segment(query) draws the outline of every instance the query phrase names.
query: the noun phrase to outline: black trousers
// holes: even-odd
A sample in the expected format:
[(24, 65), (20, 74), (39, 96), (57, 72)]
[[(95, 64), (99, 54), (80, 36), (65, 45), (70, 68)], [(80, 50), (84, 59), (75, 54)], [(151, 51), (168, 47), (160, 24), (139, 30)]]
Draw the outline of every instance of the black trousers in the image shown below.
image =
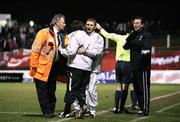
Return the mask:
[(146, 113), (150, 112), (149, 111), (150, 101), (150, 70), (145, 70), (135, 69), (137, 70), (133, 70), (133, 76), (132, 76), (134, 88), (137, 95), (137, 97), (140, 109), (141, 110)]
[(69, 71), (70, 79), (67, 85), (67, 88), (64, 100), (66, 104), (72, 104), (77, 97), (78, 100), (81, 107), (83, 105), (86, 104), (86, 99), (85, 90), (87, 85), (88, 85), (90, 78), (90, 73), (92, 72), (88, 71), (87, 71), (79, 69), (73, 68), (69, 68)]
[(57, 63), (54, 63), (51, 69), (50, 74), (48, 80), (48, 82), (45, 82), (35, 78), (34, 79), (35, 84), (37, 93), (38, 99), (42, 113), (45, 114), (47, 114), (54, 113), (56, 102), (56, 98), (55, 94), (56, 88), (56, 83), (57, 69), (55, 69), (59, 67), (57, 67)]

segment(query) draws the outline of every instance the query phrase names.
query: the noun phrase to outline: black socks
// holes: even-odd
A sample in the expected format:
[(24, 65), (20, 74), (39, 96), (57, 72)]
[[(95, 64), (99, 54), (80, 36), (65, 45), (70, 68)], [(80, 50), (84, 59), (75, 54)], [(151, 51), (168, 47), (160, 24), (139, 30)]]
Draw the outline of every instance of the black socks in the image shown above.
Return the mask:
[(115, 93), (115, 108), (118, 109), (119, 109), (119, 104), (121, 96), (121, 91), (120, 90), (116, 90)]
[(128, 92), (127, 90), (122, 90), (121, 95), (121, 102), (120, 109), (121, 111), (125, 109), (125, 103), (127, 98)]

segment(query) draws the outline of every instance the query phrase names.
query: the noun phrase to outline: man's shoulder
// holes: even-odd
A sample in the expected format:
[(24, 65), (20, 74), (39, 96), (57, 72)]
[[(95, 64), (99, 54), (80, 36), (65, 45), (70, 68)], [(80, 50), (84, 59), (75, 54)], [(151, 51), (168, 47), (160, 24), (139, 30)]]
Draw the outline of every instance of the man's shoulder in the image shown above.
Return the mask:
[(45, 34), (49, 33), (49, 29), (47, 28), (42, 28), (44, 29), (40, 29), (37, 34), (40, 35), (47, 35)]
[(43, 28), (39, 30), (38, 33), (45, 33), (49, 32), (49, 29), (47, 28)]
[(103, 39), (103, 36), (100, 34), (96, 32), (95, 31), (94, 35), (102, 39)]
[(85, 32), (81, 30), (76, 30), (78, 31), (74, 31), (69, 34), (68, 35), (69, 38), (73, 38), (80, 39), (84, 37), (85, 35), (86, 37), (86, 33)]
[(38, 31), (40, 32), (44, 32), (50, 30), (47, 28), (43, 28)]
[(81, 30), (76, 30), (78, 31), (74, 31), (69, 34), (70, 35), (79, 35), (86, 34), (85, 31)]
[(80, 34), (85, 34), (85, 31), (81, 30), (77, 30), (76, 32), (75, 30), (75, 33)]

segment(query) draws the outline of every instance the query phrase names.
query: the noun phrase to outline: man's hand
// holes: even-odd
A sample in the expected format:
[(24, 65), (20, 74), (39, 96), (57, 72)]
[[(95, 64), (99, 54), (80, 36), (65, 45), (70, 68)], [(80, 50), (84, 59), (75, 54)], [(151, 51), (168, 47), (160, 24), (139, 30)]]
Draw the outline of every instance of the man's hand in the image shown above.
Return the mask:
[(62, 48), (61, 44), (60, 46), (59, 44), (58, 50), (61, 50)]
[(145, 54), (150, 54), (150, 50), (143, 50), (142, 49), (141, 54), (147, 55)]
[(96, 23), (96, 28), (99, 30), (103, 29), (102, 28), (100, 24), (98, 23)]
[(83, 54), (85, 52), (85, 48), (83, 46), (78, 49), (78, 54)]

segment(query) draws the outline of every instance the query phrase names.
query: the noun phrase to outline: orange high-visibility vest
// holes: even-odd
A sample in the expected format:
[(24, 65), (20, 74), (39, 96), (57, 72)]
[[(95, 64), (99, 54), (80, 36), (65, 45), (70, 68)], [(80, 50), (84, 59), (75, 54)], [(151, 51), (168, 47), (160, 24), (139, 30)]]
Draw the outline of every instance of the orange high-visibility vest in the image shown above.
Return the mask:
[[(46, 29), (41, 29), (37, 34), (35, 39), (32, 45), (32, 48), (30, 58), (30, 70), (29, 74), (34, 78), (47, 82), (53, 62), (54, 56), (55, 56), (56, 48), (56, 40), (54, 32), (49, 28), (44, 28)], [(64, 73), (66, 69), (64, 69), (60, 67), (57, 67), (61, 69), (63, 73), (62, 75), (62, 73), (57, 76), (57, 80), (58, 80), (61, 82), (67, 82), (68, 78), (66, 73)], [(63, 57), (58, 61), (66, 60), (68, 60), (67, 59)], [(65, 43), (66, 45), (67, 43), (68, 39), (64, 39)], [(33, 67), (37, 68), (36, 69), (36, 71), (32, 70)], [(66, 62), (65, 64), (62, 65), (66, 65)], [(62, 61), (65, 62), (67, 61)]]

